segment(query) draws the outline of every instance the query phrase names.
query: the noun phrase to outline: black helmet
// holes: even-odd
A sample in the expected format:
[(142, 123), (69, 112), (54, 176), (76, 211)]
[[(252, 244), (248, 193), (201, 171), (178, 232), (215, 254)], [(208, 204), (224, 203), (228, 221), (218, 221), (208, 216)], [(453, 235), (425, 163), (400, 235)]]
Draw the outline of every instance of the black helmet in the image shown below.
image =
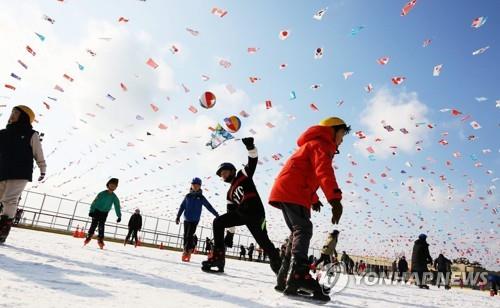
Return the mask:
[(230, 163), (226, 162), (225, 162), (221, 164), (217, 170), (216, 174), (219, 176), (221, 175), (222, 170), (231, 170), (236, 171), (236, 169), (234, 165)]

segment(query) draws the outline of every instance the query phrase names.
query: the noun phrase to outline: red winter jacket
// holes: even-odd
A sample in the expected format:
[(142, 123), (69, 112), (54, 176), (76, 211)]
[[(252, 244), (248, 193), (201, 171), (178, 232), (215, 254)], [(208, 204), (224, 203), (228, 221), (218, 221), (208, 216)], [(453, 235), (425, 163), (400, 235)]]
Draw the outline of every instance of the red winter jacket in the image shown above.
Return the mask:
[(332, 160), (337, 150), (337, 146), (333, 138), (332, 130), (330, 127), (318, 126), (313, 126), (306, 130), (299, 138), (297, 142), (299, 148), (288, 160), (276, 179), (271, 191), (269, 199), (269, 203), (274, 206), (279, 207), (279, 202), (297, 204), (310, 209), (311, 205), (319, 201), (319, 196), (315, 193), (320, 186), (328, 201), (342, 199), (342, 194), (338, 187), (332, 165)]

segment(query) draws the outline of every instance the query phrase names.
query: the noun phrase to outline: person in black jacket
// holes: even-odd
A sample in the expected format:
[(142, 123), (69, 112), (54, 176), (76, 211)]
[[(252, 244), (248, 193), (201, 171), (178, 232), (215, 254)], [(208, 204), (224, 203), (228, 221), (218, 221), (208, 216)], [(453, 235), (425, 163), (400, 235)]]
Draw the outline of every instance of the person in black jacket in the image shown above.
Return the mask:
[(405, 283), (408, 281), (408, 275), (407, 277), (408, 267), (408, 263), (406, 260), (405, 256), (402, 256), (398, 263), (398, 267), (399, 275), (398, 281), (400, 281), (403, 279)]
[(451, 264), (453, 263), (442, 254), (439, 254), (438, 258), (434, 260), (434, 266), (437, 271), (437, 283), (438, 289), (440, 286), (442, 281), (444, 281), (444, 283), (445, 289), (449, 289), (449, 280), (451, 273)]
[(418, 239), (414, 243), (412, 255), (412, 272), (417, 275), (416, 280), (419, 288), (429, 289), (429, 287), (425, 284), (425, 280), (424, 273), (428, 272), (427, 264), (432, 264), (433, 260), (429, 252), (429, 245), (426, 241), (427, 236), (424, 234), (420, 234)]
[(216, 173), (221, 178), (230, 185), (227, 195), (227, 213), (215, 218), (213, 222), (214, 248), (213, 254), (205, 261), (202, 262), (202, 270), (208, 272), (213, 272), (212, 268), (217, 267), (217, 272), (223, 272), (225, 264), (225, 248), (224, 229), (236, 226), (246, 225), (260, 247), (269, 255), (271, 268), (276, 275), (281, 267), (281, 260), (279, 256), (279, 252), (269, 238), (267, 231), (265, 212), (263, 204), (256, 187), (253, 178), (258, 162), (258, 154), (254, 142), (254, 138), (250, 137), (241, 139), (248, 152), (248, 163), (244, 168), (238, 171), (233, 164), (226, 162), (221, 164)]
[[(131, 237), (135, 244), (136, 248), (138, 244), (138, 233), (142, 228), (142, 217), (140, 214), (140, 210), (136, 209), (134, 214), (131, 216), (128, 225), (128, 229), (129, 227), (128, 233), (124, 242), (125, 246)], [(132, 241), (130, 241), (130, 244), (132, 244)]]
[(37, 181), (41, 181), (45, 178), (46, 168), (46, 164), (41, 144), (41, 136), (33, 129), (32, 124), (35, 119), (35, 114), (28, 106), (20, 105), (13, 108), (7, 124), (6, 128), (0, 130), (0, 204), (2, 204), (0, 212), (0, 244), (5, 242), (8, 236), (15, 217), (19, 199), (28, 182), (32, 182), (34, 166), (33, 160), (35, 160), (40, 170), (40, 176)]
[(240, 253), (239, 260), (241, 260), (242, 256), (244, 261), (246, 260), (246, 250), (244, 246), (242, 245), (240, 245)]
[(255, 249), (255, 247), (253, 243), (252, 242), (248, 248), (248, 257), (249, 261), (253, 261), (253, 253)]

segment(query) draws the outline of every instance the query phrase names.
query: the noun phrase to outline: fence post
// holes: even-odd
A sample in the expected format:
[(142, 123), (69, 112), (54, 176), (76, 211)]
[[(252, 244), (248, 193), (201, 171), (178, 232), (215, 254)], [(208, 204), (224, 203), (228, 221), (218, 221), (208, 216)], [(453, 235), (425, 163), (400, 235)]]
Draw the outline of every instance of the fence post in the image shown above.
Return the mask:
[(158, 236), (157, 233), (159, 221), (159, 219), (160, 218), (156, 217), (156, 224), (154, 234), (154, 238), (153, 242), (156, 246), (157, 244), (157, 240)]
[(39, 219), (41, 215), (45, 200), (46, 196), (46, 194), (44, 194), (44, 195), (41, 206), (40, 205), (40, 209), (39, 211), (37, 220), (36, 225), (38, 225)]
[(57, 210), (56, 215), (52, 217), (51, 228), (54, 228), (54, 220), (57, 219), (57, 218), (59, 214), (60, 207), (63, 199), (61, 197), (60, 200)]
[(72, 224), (76, 213), (76, 210), (78, 206), (79, 200), (77, 200), (75, 205), (73, 213), (68, 225), (67, 231), (70, 231), (71, 229)]

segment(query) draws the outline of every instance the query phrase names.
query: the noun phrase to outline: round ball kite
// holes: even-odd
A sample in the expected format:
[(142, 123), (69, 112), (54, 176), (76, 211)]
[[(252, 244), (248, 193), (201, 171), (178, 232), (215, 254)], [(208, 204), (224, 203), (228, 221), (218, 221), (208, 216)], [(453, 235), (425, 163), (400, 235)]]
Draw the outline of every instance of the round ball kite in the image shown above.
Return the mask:
[(240, 119), (236, 116), (231, 116), (229, 117), (224, 119), (224, 122), (228, 131), (232, 133), (233, 133), (237, 132), (240, 128), (241, 127), (241, 123)]
[(199, 99), (200, 105), (204, 108), (209, 109), (215, 106), (216, 102), (216, 97), (212, 92), (206, 91), (208, 92), (204, 92)]

